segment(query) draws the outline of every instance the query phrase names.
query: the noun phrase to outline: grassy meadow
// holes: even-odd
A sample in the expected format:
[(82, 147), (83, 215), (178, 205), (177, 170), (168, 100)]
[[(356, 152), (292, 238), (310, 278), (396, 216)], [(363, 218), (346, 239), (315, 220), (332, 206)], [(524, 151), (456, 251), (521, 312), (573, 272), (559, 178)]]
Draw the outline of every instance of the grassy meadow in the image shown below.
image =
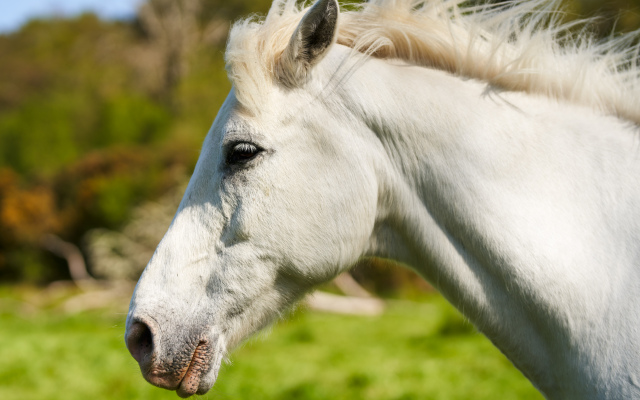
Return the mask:
[[(234, 351), (221, 370), (217, 384), (203, 399), (395, 399), (542, 399), (529, 382), (481, 335), (462, 319), (456, 311), (437, 295), (431, 295), (418, 302), (392, 301), (384, 315), (377, 317), (347, 316), (320, 313), (299, 309), (272, 327), (269, 332), (249, 341)], [(145, 399), (178, 399), (175, 393), (153, 387), (144, 381), (135, 362), (129, 355), (124, 345), (123, 336), (127, 305), (126, 295), (113, 299), (107, 307), (82, 311), (82, 305), (90, 304), (91, 296), (66, 287), (37, 290), (31, 287), (0, 287), (0, 400)]]

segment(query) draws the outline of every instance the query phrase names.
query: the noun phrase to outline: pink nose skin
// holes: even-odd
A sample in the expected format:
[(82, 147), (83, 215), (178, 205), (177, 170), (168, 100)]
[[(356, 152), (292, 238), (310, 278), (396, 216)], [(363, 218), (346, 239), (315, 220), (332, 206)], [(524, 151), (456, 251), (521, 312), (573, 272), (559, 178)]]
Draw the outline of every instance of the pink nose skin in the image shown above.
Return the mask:
[(180, 384), (189, 366), (188, 361), (185, 365), (178, 368), (167, 368), (163, 365), (157, 363), (154, 342), (155, 335), (149, 325), (139, 320), (130, 325), (126, 335), (126, 344), (128, 349), (133, 357), (139, 364), (143, 377), (150, 383), (159, 387), (171, 390), (176, 390)]
[(139, 319), (129, 326), (125, 338), (127, 347), (134, 359), (138, 362), (143, 376), (150, 383), (159, 387), (171, 390), (177, 390), (177, 394), (181, 397), (188, 397), (197, 393), (199, 389), (200, 382), (204, 374), (209, 370), (213, 353), (208, 341), (203, 339), (199, 340), (194, 348), (187, 346), (184, 354), (174, 355), (169, 363), (161, 361), (158, 357), (158, 346), (154, 346), (154, 340), (158, 341), (157, 332), (151, 326)]
[(139, 321), (132, 324), (129, 329), (126, 336), (126, 344), (132, 356), (139, 364), (143, 377), (152, 384), (159, 387), (171, 390), (175, 390), (182, 379), (183, 371), (168, 371), (163, 368), (154, 367), (154, 335), (150, 327), (143, 322)]

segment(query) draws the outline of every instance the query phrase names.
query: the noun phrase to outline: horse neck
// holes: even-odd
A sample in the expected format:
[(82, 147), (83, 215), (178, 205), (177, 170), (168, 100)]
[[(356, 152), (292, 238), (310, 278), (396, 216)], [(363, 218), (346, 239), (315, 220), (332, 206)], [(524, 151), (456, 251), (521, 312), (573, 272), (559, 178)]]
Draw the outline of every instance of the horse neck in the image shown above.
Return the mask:
[(380, 205), (370, 254), (392, 258), (410, 265), (434, 285), (511, 359), (542, 392), (565, 398), (599, 398), (604, 395), (636, 394), (628, 370), (638, 370), (636, 333), (640, 326), (636, 316), (639, 281), (637, 274), (640, 188), (636, 178), (640, 172), (634, 135), (623, 131), (632, 129), (616, 118), (596, 115), (593, 111), (522, 94), (500, 93), (477, 82), (463, 80), (438, 71), (371, 60), (363, 65), (342, 88), (343, 106), (362, 117), (381, 153), (375, 164), (380, 180)]

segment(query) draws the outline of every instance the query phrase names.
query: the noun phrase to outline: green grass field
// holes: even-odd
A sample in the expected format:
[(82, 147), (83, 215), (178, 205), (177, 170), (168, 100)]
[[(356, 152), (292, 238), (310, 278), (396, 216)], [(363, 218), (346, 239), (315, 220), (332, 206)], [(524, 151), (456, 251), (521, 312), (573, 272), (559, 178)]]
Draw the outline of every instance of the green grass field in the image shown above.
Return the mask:
[[(399, 399), (543, 399), (532, 386), (483, 336), (479, 334), (439, 297), (434, 294), (420, 302), (392, 302), (383, 317), (342, 316), (298, 310), (285, 321), (278, 322), (270, 331), (236, 349), (221, 370), (218, 381), (212, 390), (201, 398), (210, 399), (335, 399), (355, 400)], [(152, 387), (142, 379), (136, 364), (125, 348), (123, 338), (126, 300), (108, 308), (75, 313), (60, 311), (60, 304), (69, 293), (33, 302), (29, 299), (42, 299), (34, 289), (0, 288), (0, 400), (53, 399), (75, 400), (124, 399), (179, 399), (175, 393)]]

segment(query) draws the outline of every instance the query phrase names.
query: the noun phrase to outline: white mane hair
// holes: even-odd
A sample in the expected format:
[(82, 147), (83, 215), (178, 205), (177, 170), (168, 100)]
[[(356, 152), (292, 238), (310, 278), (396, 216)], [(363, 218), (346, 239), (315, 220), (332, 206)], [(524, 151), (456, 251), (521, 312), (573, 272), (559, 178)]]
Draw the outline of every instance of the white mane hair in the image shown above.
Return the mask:
[[(557, 0), (515, 0), (505, 4), (462, 7), (464, 0), (371, 0), (367, 3), (343, 5), (338, 28), (337, 43), (350, 47), (357, 53), (385, 59), (399, 59), (411, 64), (448, 71), (461, 77), (480, 80), (504, 90), (527, 92), (591, 107), (604, 113), (618, 116), (640, 124), (640, 64), (638, 60), (640, 46), (636, 45), (638, 32), (612, 38), (604, 42), (596, 42), (587, 30), (588, 21), (562, 23)], [(296, 85), (281, 71), (290, 71), (291, 67), (282, 55), (307, 8), (293, 0), (275, 0), (265, 19), (254, 16), (235, 23), (231, 29), (225, 57), (229, 78), (234, 86), (237, 99), (244, 108), (256, 115), (267, 102), (268, 93), (274, 84), (290, 87)], [(572, 33), (576, 26), (583, 26), (582, 33)]]

